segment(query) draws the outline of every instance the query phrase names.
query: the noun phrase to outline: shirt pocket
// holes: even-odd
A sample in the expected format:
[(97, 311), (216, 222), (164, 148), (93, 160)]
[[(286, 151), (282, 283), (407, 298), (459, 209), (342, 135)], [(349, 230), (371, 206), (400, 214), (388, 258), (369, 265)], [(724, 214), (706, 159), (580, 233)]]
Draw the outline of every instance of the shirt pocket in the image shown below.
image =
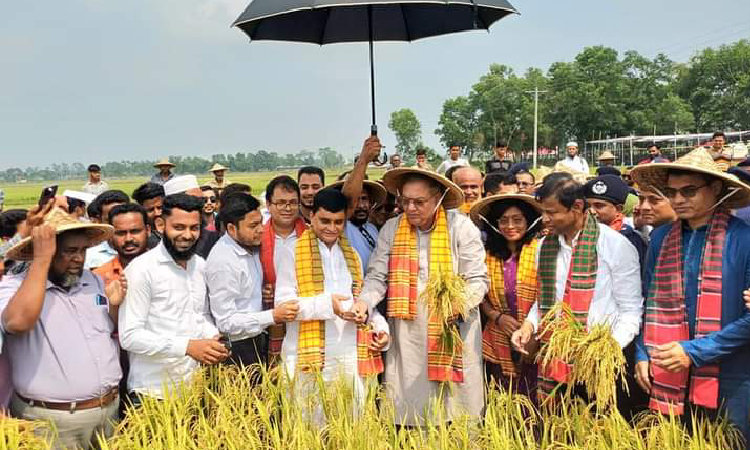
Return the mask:
[(77, 305), (82, 311), (82, 315), (87, 322), (83, 327), (90, 326), (93, 331), (97, 333), (111, 335), (114, 331), (114, 325), (109, 315), (109, 308), (108, 299), (106, 304), (100, 305), (93, 302), (97, 302), (98, 300), (95, 296), (92, 301), (92, 305)]

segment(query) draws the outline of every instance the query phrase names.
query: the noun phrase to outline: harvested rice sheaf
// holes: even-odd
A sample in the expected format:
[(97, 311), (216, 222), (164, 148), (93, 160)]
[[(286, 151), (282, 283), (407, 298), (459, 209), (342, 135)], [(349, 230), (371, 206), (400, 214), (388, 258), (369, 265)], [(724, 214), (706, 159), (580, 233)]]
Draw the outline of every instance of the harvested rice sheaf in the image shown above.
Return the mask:
[(541, 334), (549, 336), (548, 343), (543, 346), (536, 360), (542, 365), (546, 365), (558, 359), (572, 365), (572, 369), (569, 375), (566, 395), (570, 395), (574, 386), (583, 385), (590, 396), (594, 398), (596, 407), (599, 413), (616, 406), (617, 398), (616, 382), (620, 382), (627, 391), (626, 375), (626, 361), (620, 345), (612, 336), (610, 326), (606, 324), (597, 324), (587, 330), (574, 317), (568, 305), (560, 301), (543, 317)]
[(457, 327), (453, 326), (457, 318), (461, 317), (465, 314), (468, 304), (467, 285), (463, 278), (452, 272), (434, 273), (430, 275), (426, 288), (420, 298), (430, 313), (437, 316), (443, 325), (442, 341), (447, 348), (454, 351), (460, 348), (462, 343), (460, 334)]

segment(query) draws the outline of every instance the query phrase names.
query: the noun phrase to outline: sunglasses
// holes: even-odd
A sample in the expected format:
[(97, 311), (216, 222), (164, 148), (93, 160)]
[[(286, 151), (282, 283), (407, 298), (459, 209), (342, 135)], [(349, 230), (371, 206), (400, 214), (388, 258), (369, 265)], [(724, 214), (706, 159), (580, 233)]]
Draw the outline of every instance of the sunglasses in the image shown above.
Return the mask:
[(217, 199), (215, 196), (207, 196), (209, 197), (204, 197), (204, 200), (209, 203), (215, 203)]
[(692, 198), (696, 196), (698, 191), (703, 188), (709, 186), (710, 182), (700, 186), (688, 186), (676, 189), (667, 187), (663, 188), (662, 192), (664, 196), (670, 199), (675, 199), (677, 192), (684, 198)]

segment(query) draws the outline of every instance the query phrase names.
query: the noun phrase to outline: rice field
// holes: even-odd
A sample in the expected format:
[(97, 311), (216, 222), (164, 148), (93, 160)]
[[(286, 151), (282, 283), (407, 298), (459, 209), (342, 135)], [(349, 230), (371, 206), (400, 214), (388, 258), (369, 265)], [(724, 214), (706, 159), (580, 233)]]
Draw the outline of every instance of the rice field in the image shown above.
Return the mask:
[[(81, 190), (86, 180), (64, 180), (62, 181), (51, 181), (39, 183), (18, 183), (0, 184), (0, 188), (5, 191), (5, 209), (20, 208), (28, 208), (36, 204), (43, 187), (55, 184), (59, 186), (58, 191), (61, 195), (64, 190)], [(264, 192), (269, 181), (276, 176), (283, 174), (289, 175), (296, 179), (296, 170), (285, 171), (240, 173), (227, 173), (228, 181), (248, 184), (252, 189), (252, 193), (257, 196)], [(135, 177), (110, 179), (104, 178), (111, 189), (119, 189), (130, 195), (140, 185), (148, 181), (151, 177)], [(338, 170), (326, 170), (326, 179), (328, 183), (335, 181), (339, 174), (349, 169), (345, 168)], [(372, 179), (379, 179), (383, 172), (383, 169), (372, 169), (367, 172)], [(212, 180), (211, 175), (198, 176), (199, 184), (206, 184)]]
[[(261, 384), (252, 385), (258, 374), (252, 369), (215, 367), (205, 370), (190, 384), (181, 386), (164, 401), (145, 399), (141, 409), (129, 411), (112, 438), (100, 441), (103, 450), (293, 449), (304, 450), (349, 449), (353, 450), (428, 449), (452, 450), (457, 449), (543, 450), (564, 449), (707, 450), (735, 448), (739, 436), (724, 422), (713, 424), (697, 419), (688, 431), (676, 418), (650, 414), (643, 415), (631, 426), (618, 413), (597, 414), (594, 407), (575, 400), (567, 401), (555, 409), (538, 410), (524, 397), (493, 389), (489, 393), (486, 414), (482, 422), (465, 417), (457, 417), (450, 423), (432, 423), (421, 429), (408, 429), (395, 426), (394, 410), (383, 394), (383, 389), (372, 383), (358, 407), (352, 388), (342, 381), (327, 385), (319, 381), (316, 395), (303, 399), (292, 399), (293, 383), (274, 373), (263, 373)], [(0, 418), (0, 449), (46, 449), (49, 445), (32, 435), (32, 424), (19, 425), (19, 420)], [(323, 411), (325, 419), (321, 424), (309, 419), (313, 410)]]

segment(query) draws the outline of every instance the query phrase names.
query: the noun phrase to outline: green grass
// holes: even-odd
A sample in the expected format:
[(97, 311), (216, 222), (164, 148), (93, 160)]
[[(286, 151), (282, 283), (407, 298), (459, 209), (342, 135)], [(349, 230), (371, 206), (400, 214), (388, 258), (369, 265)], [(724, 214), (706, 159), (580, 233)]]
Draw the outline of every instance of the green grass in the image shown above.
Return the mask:
[[(58, 191), (61, 195), (66, 189), (73, 190), (81, 190), (86, 180), (67, 180), (57, 182), (51, 181), (40, 183), (15, 183), (0, 185), (5, 192), (5, 209), (20, 208), (28, 208), (37, 203), (40, 194), (43, 187), (55, 184), (59, 185)], [(252, 189), (252, 193), (257, 196), (264, 192), (269, 181), (277, 175), (286, 174), (296, 179), (296, 170), (284, 171), (243, 173), (229, 173), (227, 177), (229, 181), (243, 183), (250, 185)], [(131, 177), (118, 179), (105, 179), (111, 189), (119, 189), (130, 195), (138, 186), (148, 181), (150, 177)], [(326, 179), (328, 183), (335, 181), (338, 175), (348, 169), (346, 168), (337, 170), (326, 170)], [(382, 168), (368, 171), (371, 179), (379, 179), (383, 172)], [(213, 178), (209, 175), (199, 177), (199, 184), (206, 184)]]

